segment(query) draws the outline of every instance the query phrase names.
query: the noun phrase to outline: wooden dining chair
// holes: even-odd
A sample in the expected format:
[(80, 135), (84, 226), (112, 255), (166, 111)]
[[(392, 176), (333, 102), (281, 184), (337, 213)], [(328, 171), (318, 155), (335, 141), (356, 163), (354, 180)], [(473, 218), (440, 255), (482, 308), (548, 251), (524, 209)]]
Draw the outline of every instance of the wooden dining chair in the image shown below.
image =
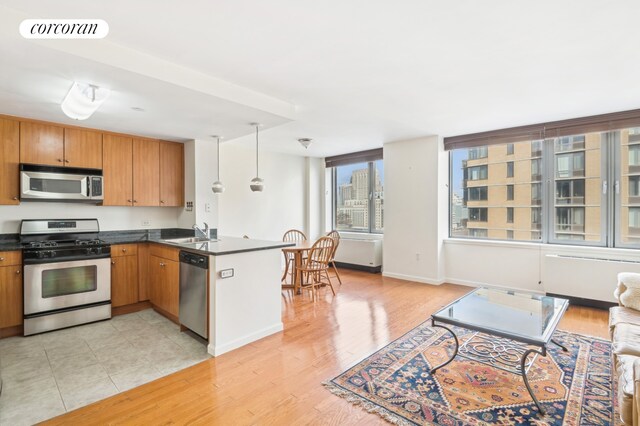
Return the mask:
[(328, 272), (331, 255), (334, 249), (334, 239), (327, 236), (318, 239), (313, 245), (304, 264), (299, 268), (304, 278), (301, 284), (302, 289), (306, 288), (312, 291), (314, 301), (317, 300), (317, 291), (318, 287), (326, 285), (330, 287), (333, 294), (335, 297), (335, 291), (329, 278)]
[[(285, 269), (281, 281), (286, 282), (286, 278), (289, 273), (292, 279), (291, 284), (292, 286), (295, 279), (294, 275), (295, 271), (294, 266), (295, 259), (295, 255), (292, 253), (283, 253), (285, 258)], [(306, 235), (301, 231), (294, 229), (286, 231), (283, 237), (283, 242), (299, 242), (306, 241), (307, 239)]]
[(333, 230), (326, 235), (334, 240), (334, 249), (329, 263), (332, 267), (336, 277), (338, 280), (340, 285), (343, 285), (338, 271), (336, 266), (335, 259), (335, 255), (337, 251), (340, 241), (340, 236), (339, 231)]

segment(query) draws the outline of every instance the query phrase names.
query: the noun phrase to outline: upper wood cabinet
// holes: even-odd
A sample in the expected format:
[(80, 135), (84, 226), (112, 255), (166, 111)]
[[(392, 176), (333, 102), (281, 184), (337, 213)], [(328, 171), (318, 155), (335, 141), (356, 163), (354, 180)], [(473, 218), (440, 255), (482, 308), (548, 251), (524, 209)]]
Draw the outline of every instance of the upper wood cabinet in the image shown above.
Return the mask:
[(170, 206), (182, 206), (184, 193), (184, 145), (180, 143), (161, 141), (160, 144), (160, 205), (165, 207)]
[(105, 134), (103, 140), (103, 156), (104, 198), (103, 205), (116, 206), (133, 206), (133, 138)]
[(102, 134), (96, 131), (68, 128), (52, 125), (30, 122), (20, 122), (20, 161), (24, 163), (44, 165), (102, 169)]
[(19, 122), (7, 119), (0, 119), (0, 205), (8, 205), (19, 204), (19, 195), (20, 191), (19, 178), (19, 164), (20, 160), (19, 141)]
[(64, 166), (64, 131), (63, 127), (45, 124), (29, 122), (20, 122), (20, 162), (25, 163), (45, 165), (60, 166)]
[(99, 169), (103, 169), (103, 136), (100, 132), (77, 129), (64, 128), (64, 160), (65, 166), (74, 167)]
[(156, 140), (139, 139), (133, 138), (133, 200), (134, 206), (160, 206), (160, 187), (159, 183), (160, 179), (160, 142)]

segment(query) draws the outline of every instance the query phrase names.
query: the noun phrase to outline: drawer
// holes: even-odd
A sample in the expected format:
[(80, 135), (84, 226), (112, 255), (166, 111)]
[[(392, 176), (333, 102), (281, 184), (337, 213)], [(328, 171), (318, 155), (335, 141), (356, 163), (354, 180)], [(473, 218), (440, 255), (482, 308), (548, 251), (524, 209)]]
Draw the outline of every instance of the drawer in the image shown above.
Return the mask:
[(137, 244), (120, 244), (116, 245), (111, 245), (111, 257), (119, 257), (124, 256), (137, 255), (138, 249)]
[(151, 255), (159, 257), (170, 260), (179, 261), (179, 249), (158, 244), (151, 244), (150, 251)]
[(4, 266), (8, 266), (21, 265), (22, 263), (22, 254), (20, 250), (12, 251), (0, 252), (0, 267)]

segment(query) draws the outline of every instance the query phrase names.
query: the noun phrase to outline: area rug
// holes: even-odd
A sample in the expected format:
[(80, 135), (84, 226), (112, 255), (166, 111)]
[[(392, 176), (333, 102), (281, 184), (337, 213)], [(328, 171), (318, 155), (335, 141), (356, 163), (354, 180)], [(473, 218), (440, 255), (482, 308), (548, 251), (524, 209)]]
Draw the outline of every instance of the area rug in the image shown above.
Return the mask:
[[(537, 356), (528, 372), (529, 383), (547, 413), (541, 415), (527, 391), (521, 376), (485, 363), (458, 356), (451, 363), (432, 374), (429, 370), (448, 359), (455, 346), (450, 334), (441, 328), (432, 328), (428, 322), (419, 326), (338, 376), (324, 384), (331, 392), (397, 425), (610, 425), (620, 425), (615, 394), (615, 380), (612, 374), (611, 346), (608, 341), (556, 330), (554, 339), (566, 347), (569, 352), (564, 352), (557, 346), (550, 343), (546, 357)], [(475, 334), (467, 330), (454, 328), (461, 346)]]

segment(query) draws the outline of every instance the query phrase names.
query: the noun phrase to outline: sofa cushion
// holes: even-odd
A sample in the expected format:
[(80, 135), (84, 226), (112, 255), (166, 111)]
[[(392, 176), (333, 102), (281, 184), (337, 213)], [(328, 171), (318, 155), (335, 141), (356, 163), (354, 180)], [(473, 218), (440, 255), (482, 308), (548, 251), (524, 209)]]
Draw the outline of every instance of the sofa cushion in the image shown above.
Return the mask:
[(637, 357), (630, 355), (622, 355), (618, 357), (617, 370), (616, 368), (618, 379), (618, 402), (621, 420), (626, 424), (630, 425), (633, 424), (633, 410), (634, 400), (633, 396), (634, 390), (634, 361), (640, 361)]
[(613, 338), (613, 330), (617, 325), (623, 323), (640, 325), (640, 311), (633, 309), (620, 306), (610, 308), (609, 316), (609, 321), (610, 333)]
[(640, 358), (640, 324), (638, 325), (626, 323), (620, 323), (615, 327), (612, 340), (613, 351), (614, 355), (633, 355)]

